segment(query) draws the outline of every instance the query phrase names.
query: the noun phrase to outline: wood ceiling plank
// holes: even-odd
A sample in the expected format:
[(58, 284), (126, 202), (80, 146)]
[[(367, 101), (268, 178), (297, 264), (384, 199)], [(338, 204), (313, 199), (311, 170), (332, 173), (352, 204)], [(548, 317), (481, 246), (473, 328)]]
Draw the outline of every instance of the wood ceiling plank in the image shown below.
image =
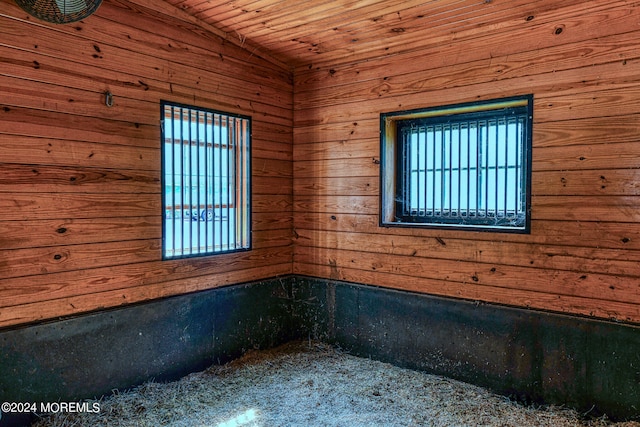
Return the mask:
[[(545, 0), (529, 6), (530, 2), (524, 1), (514, 1), (510, 4), (518, 4), (519, 8), (508, 8), (474, 20), (467, 20), (464, 26), (455, 23), (443, 21), (441, 26), (433, 25), (424, 25), (418, 28), (410, 28), (404, 32), (393, 37), (384, 37), (367, 34), (362, 35), (366, 42), (361, 40), (357, 43), (348, 43), (348, 38), (340, 42), (335, 41), (335, 45), (324, 45), (324, 49), (333, 48), (328, 54), (313, 56), (285, 48), (276, 49), (265, 45), (267, 50), (277, 51), (279, 56), (298, 56), (302, 59), (308, 59), (315, 66), (321, 66), (328, 65), (335, 66), (341, 62), (365, 61), (371, 58), (377, 58), (414, 50), (447, 45), (453, 40), (470, 39), (498, 32), (502, 34), (510, 28), (515, 30), (524, 25), (538, 25), (542, 19), (550, 25), (560, 16), (567, 17), (565, 8), (571, 8), (573, 14), (582, 13), (591, 13), (604, 7), (610, 9), (611, 5), (602, 4), (599, 8), (592, 5), (585, 5), (581, 0)], [(301, 61), (301, 65), (305, 66), (309, 64)]]
[[(322, 54), (323, 59), (330, 61), (376, 48), (384, 50), (396, 46), (406, 46), (417, 42), (421, 45), (435, 38), (450, 38), (454, 32), (488, 25), (521, 16), (522, 13), (511, 7), (487, 10), (487, 7), (472, 6), (470, 1), (456, 2), (458, 6), (455, 10), (442, 9), (428, 17), (424, 8), (417, 6), (402, 11), (398, 18), (398, 11), (374, 18), (341, 24), (328, 33), (323, 32), (287, 41), (276, 41), (270, 43), (259, 38), (254, 39), (268, 50), (276, 52), (280, 55), (303, 58), (317, 62), (318, 56), (310, 57), (309, 53)], [(527, 4), (525, 0), (518, 4)]]
[[(379, 9), (375, 11), (383, 14), (374, 13), (358, 20), (350, 22), (327, 22), (323, 25), (329, 24), (329, 30), (320, 32), (302, 28), (297, 31), (276, 31), (271, 35), (262, 38), (254, 37), (266, 49), (275, 51), (282, 55), (294, 56), (303, 54), (302, 50), (310, 46), (316, 53), (342, 52), (346, 49), (358, 50), (370, 43), (383, 43), (392, 42), (396, 39), (408, 38), (412, 40), (418, 38), (423, 41), (429, 39), (429, 33), (438, 34), (443, 32), (443, 27), (451, 27), (456, 26), (463, 20), (472, 21), (471, 17), (463, 18), (461, 17), (479, 13), (478, 9), (471, 6), (471, 1), (452, 0), (448, 5), (458, 4), (455, 10), (440, 5), (442, 9), (433, 9), (428, 17), (423, 6), (414, 6), (408, 9), (399, 10)], [(484, 14), (475, 19), (479, 21)]]
[[(418, 0), (411, 0), (402, 2), (375, 2), (369, 5), (349, 6), (323, 11), (310, 24), (306, 24), (302, 19), (300, 24), (289, 21), (281, 22), (274, 20), (267, 22), (270, 25), (259, 28), (251, 29), (251, 36), (256, 37), (265, 35), (272, 39), (279, 39), (273, 35), (283, 32), (288, 34), (278, 40), (285, 40), (300, 36), (319, 35), (330, 34), (334, 28), (355, 27), (366, 29), (372, 26), (389, 26), (389, 16), (395, 22), (403, 20), (406, 13), (414, 15), (433, 16), (445, 13), (457, 15), (461, 9), (469, 8), (477, 5), (477, 1), (467, 0), (447, 0), (426, 2)], [(354, 2), (354, 5), (360, 4), (363, 2)]]
[[(191, 14), (173, 6), (166, 2), (159, 2), (151, 0), (128, 0), (126, 2), (129, 7), (134, 6), (139, 13), (155, 16), (161, 15), (162, 19), (176, 21), (182, 21), (189, 26), (194, 26), (246, 50), (252, 52), (251, 55), (259, 56), (281, 69), (287, 70), (291, 66), (278, 60), (275, 55), (270, 55), (265, 51), (260, 50), (260, 46), (255, 46), (240, 40), (229, 37), (227, 33), (206, 21), (197, 18)], [(177, 23), (178, 26), (182, 27), (184, 23)], [(118, 2), (121, 0), (114, 0)]]
[[(241, 2), (236, 2), (230, 7), (224, 7), (217, 6), (205, 7), (200, 10), (202, 19), (210, 20), (217, 23), (220, 28), (230, 31), (237, 31), (248, 22), (261, 22), (269, 16), (279, 13), (287, 8), (292, 2), (288, 0), (265, 0), (251, 1), (245, 0)], [(191, 2), (200, 1), (202, 0), (187, 0)]]
[(471, 32), (476, 31), (480, 34), (514, 25), (523, 21), (536, 19), (539, 14), (572, 6), (580, 9), (598, 7), (600, 3), (591, 1), (577, 0), (349, 0), (308, 0), (304, 2), (295, 2), (291, 0), (231, 0), (221, 3), (214, 3), (210, 0), (166, 0), (171, 4), (229, 35), (239, 39), (241, 45), (246, 42), (267, 52), (279, 61), (293, 67), (312, 63), (339, 63), (348, 60), (364, 60), (368, 58), (402, 52), (425, 42), (433, 44), (433, 40), (443, 43), (465, 31), (465, 38)]
[(383, 52), (395, 46), (404, 46), (418, 41), (423, 45), (426, 40), (444, 36), (450, 38), (454, 32), (471, 28), (482, 27), (519, 17), (525, 13), (521, 9), (530, 5), (529, 1), (516, 1), (486, 4), (468, 0), (452, 0), (445, 3), (441, 2), (434, 6), (426, 7), (420, 2), (404, 2), (402, 10), (388, 8), (376, 10), (387, 14), (363, 17), (362, 12), (351, 21), (347, 20), (328, 31), (314, 31), (310, 35), (298, 38), (291, 38), (295, 33), (290, 31), (285, 34), (276, 32), (263, 38), (257, 36), (253, 39), (268, 50), (275, 52), (282, 57), (297, 57), (314, 62), (318, 60), (318, 54), (322, 54), (322, 58), (330, 62), (340, 57), (352, 56), (359, 52), (367, 51), (373, 48), (381, 48)]
[(310, 27), (323, 32), (332, 28), (323, 22), (328, 18), (342, 17), (343, 22), (351, 20), (353, 16), (360, 16), (370, 10), (374, 11), (380, 9), (382, 4), (378, 1), (372, 0), (360, 0), (338, 1), (328, 2), (320, 0), (312, 0), (300, 4), (295, 8), (289, 7), (278, 14), (272, 14), (257, 21), (252, 23), (244, 23), (240, 26), (240, 30), (257, 36), (263, 34), (268, 34), (279, 31), (287, 31), (300, 26)]

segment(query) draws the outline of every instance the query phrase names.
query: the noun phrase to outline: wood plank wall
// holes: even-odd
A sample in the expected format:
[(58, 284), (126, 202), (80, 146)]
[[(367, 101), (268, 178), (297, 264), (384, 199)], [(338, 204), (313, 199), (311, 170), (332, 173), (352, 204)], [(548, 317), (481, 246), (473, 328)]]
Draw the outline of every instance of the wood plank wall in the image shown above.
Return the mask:
[[(106, 0), (96, 14), (77, 24), (49, 25), (31, 18), (10, 0), (0, 0), (0, 327), (24, 323), (229, 284), (288, 274), (292, 272), (292, 72), (277, 62), (241, 47), (196, 24), (194, 19), (161, 2)], [(161, 261), (160, 106), (162, 99), (252, 116), (253, 194), (252, 251), (188, 260)], [(113, 92), (114, 107), (105, 106), (104, 91)]]
[[(549, 1), (546, 9), (532, 10), (522, 7), (499, 24), (421, 38), (405, 52), (388, 55), (382, 39), (377, 58), (356, 53), (349, 62), (331, 63), (327, 61), (296, 68), (294, 87), (294, 273), (474, 300), (640, 323), (640, 25), (640, 4), (627, 1), (587, 1), (567, 6)], [(379, 113), (533, 93), (534, 97), (532, 228), (529, 235), (379, 227)]]

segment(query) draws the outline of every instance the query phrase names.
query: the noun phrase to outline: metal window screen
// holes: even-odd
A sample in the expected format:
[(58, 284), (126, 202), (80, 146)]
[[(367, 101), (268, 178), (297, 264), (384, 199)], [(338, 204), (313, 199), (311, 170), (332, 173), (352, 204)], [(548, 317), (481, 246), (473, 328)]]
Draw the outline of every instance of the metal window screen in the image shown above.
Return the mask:
[(250, 118), (237, 116), (173, 104), (162, 103), (163, 123), (163, 202), (164, 210), (163, 233), (163, 254), (165, 258), (192, 256), (249, 249), (250, 245), (250, 156)]
[(529, 118), (526, 106), (492, 111), (398, 122), (399, 156), (396, 203), (396, 215), (404, 222), (419, 222), (446, 225), (477, 226), (487, 226), (499, 228), (524, 228), (526, 224), (527, 194), (527, 149)]

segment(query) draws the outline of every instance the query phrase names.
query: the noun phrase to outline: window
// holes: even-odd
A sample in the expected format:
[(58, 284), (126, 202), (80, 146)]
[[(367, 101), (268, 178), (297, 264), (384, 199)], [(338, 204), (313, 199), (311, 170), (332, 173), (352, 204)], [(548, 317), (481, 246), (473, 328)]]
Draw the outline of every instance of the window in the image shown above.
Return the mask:
[(162, 177), (164, 214), (163, 227), (163, 258), (197, 256), (250, 249), (250, 118), (181, 105), (161, 102), (162, 124)]
[(532, 114), (532, 95), (491, 101), (396, 113), (381, 114), (381, 225), (394, 225), (465, 228), (529, 233)]

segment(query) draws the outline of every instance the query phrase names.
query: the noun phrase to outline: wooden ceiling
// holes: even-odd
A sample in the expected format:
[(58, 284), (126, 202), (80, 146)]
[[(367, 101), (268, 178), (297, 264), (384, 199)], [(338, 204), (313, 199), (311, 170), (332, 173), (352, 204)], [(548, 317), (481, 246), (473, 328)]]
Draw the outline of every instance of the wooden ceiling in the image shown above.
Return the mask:
[(487, 29), (503, 25), (534, 20), (537, 14), (561, 7), (579, 3), (584, 0), (226, 0), (164, 0), (202, 21), (226, 33), (226, 37), (271, 57), (289, 67), (322, 63), (326, 64), (357, 60), (365, 60), (369, 57), (387, 55), (414, 48), (421, 44), (438, 42), (445, 43), (460, 34), (482, 28)]

